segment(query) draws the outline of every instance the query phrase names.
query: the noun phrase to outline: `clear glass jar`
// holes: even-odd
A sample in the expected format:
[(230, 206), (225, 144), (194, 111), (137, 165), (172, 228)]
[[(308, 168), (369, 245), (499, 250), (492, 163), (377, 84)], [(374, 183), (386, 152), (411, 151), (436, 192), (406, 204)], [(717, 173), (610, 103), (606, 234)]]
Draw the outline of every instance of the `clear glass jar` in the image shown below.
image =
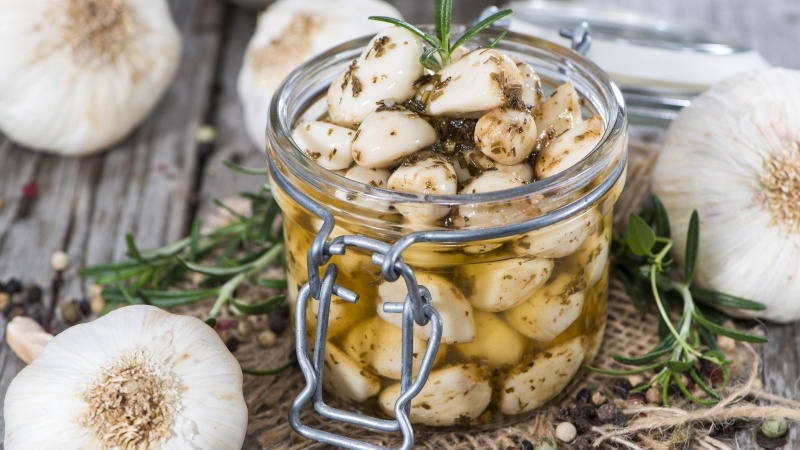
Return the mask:
[[(422, 243), (411, 246), (401, 256), (433, 295), (433, 304), (443, 317), (443, 339), (425, 388), (411, 403), (411, 422), (422, 427), (487, 428), (520, 421), (563, 390), (581, 367), (596, 355), (605, 329), (612, 208), (624, 184), (627, 146), (626, 118), (621, 95), (608, 76), (588, 59), (553, 43), (510, 32), (495, 48), (529, 63), (541, 77), (547, 90), (571, 79), (582, 98), (585, 116), (598, 114), (604, 119), (605, 132), (602, 141), (585, 159), (561, 174), (514, 189), (484, 194), (431, 196), (402, 193), (360, 184), (317, 166), (291, 142), (292, 126), (302, 120), (315, 120), (325, 114), (325, 93), (330, 83), (357, 57), (369, 41), (368, 37), (339, 46), (305, 64), (288, 77), (273, 100), (267, 133), (268, 157), (293, 186), (330, 211), (337, 221), (332, 237), (356, 233), (392, 244), (409, 233), (422, 230), (474, 230), (514, 224), (541, 217), (549, 226), (497, 239), (459, 243)], [(351, 250), (329, 261), (340, 266), (337, 282), (361, 295), (355, 305), (334, 297), (330, 312), (324, 384), (327, 391), (368, 415), (390, 418), (400, 379), (400, 315), (385, 314), (380, 307), (385, 301), (402, 301), (406, 291), (402, 281), (387, 283), (368, 255)], [(295, 301), (298, 289), (307, 279), (306, 254), (322, 222), (276, 186), (272, 190), (283, 211), (291, 301)], [(414, 344), (416, 372), (427, 335), (418, 328)], [(310, 302), (306, 329), (313, 344), (316, 302)], [(469, 43), (474, 46), (488, 46), (497, 35), (489, 30)], [(415, 220), (421, 216), (440, 217), (434, 221)], [(467, 214), (476, 220), (457, 220)]]

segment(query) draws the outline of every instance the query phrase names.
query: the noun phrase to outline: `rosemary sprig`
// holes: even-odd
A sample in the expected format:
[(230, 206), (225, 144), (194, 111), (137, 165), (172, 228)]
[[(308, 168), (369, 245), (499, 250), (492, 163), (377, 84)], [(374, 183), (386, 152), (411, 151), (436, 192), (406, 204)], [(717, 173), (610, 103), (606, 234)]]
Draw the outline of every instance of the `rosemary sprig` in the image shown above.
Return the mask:
[[(706, 405), (716, 404), (723, 398), (713, 387), (714, 383), (700, 376), (710, 371), (702, 369), (711, 367), (713, 372), (721, 374), (723, 390), (729, 380), (727, 366), (732, 363), (720, 349), (717, 342), (717, 335), (729, 337), (740, 341), (759, 343), (769, 342), (764, 337), (725, 327), (721, 324), (728, 317), (712, 308), (721, 306), (734, 309), (764, 310), (763, 304), (729, 295), (692, 286), (697, 261), (700, 233), (697, 210), (693, 212), (688, 228), (683, 281), (677, 281), (667, 277), (672, 261), (667, 258), (674, 243), (670, 235), (670, 227), (667, 212), (660, 200), (653, 195), (653, 208), (642, 215), (631, 214), (627, 234), (613, 242), (614, 272), (623, 282), (640, 311), (645, 314), (645, 303), (654, 302), (659, 314), (659, 343), (644, 355), (635, 358), (612, 354), (612, 358), (619, 363), (636, 367), (630, 370), (616, 371), (586, 366), (596, 372), (618, 376), (644, 373), (652, 370), (656, 373), (643, 385), (635, 387), (633, 392), (643, 391), (653, 387), (661, 387), (663, 406), (668, 406), (668, 388), (673, 382), (686, 398), (696, 403)], [(680, 375), (685, 375), (711, 397), (704, 401), (691, 393)], [(678, 306), (682, 304), (680, 320), (673, 322), (670, 306)]]
[[(455, 32), (451, 32), (452, 12), (452, 0), (434, 0), (434, 6), (435, 36), (424, 32), (412, 25), (400, 19), (382, 16), (372, 16), (368, 19), (389, 23), (406, 29), (420, 37), (427, 46), (420, 59), (420, 63), (425, 67), (435, 72), (450, 64), (452, 52), (480, 32), (498, 20), (511, 14), (512, 10), (508, 9), (496, 12), (470, 28), (451, 45), (450, 41)], [(492, 48), (506, 35), (504, 33), (491, 44)], [(435, 59), (435, 54), (439, 54), (440, 60)]]
[[(226, 306), (243, 315), (264, 315), (279, 307), (285, 300), (284, 293), (257, 304), (235, 297), (237, 289), (245, 283), (265, 288), (286, 289), (287, 278), (259, 278), (259, 274), (270, 265), (283, 263), (284, 240), (274, 229), (280, 210), (266, 183), (256, 192), (243, 192), (239, 196), (250, 201), (252, 214), (242, 215), (215, 198), (214, 203), (231, 215), (234, 221), (207, 233), (201, 233), (201, 223), (198, 219), (193, 223), (189, 236), (162, 247), (150, 250), (140, 250), (131, 234), (126, 235), (127, 255), (129, 259), (117, 262), (86, 267), (79, 271), (80, 276), (93, 279), (95, 283), (104, 287), (101, 294), (107, 303), (104, 314), (123, 304), (146, 304), (166, 308), (194, 303), (213, 298), (217, 298), (208, 313), (206, 323), (215, 327), (218, 313)], [(193, 274), (201, 276), (197, 289), (182, 289), (175, 286)], [(265, 175), (265, 170), (244, 168), (225, 160), (226, 167), (246, 174)], [(290, 366), (293, 360), (273, 369), (266, 370), (242, 369), (246, 374), (274, 374)], [(210, 259), (216, 261), (210, 265), (201, 261)]]

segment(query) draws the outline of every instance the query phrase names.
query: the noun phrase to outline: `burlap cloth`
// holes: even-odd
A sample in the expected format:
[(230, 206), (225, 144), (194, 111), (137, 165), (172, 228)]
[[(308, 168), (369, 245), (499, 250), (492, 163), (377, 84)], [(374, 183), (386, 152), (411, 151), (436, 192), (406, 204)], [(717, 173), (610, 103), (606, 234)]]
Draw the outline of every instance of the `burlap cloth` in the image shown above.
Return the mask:
[[(287, 417), (290, 404), (304, 385), (302, 374), (296, 365), (276, 376), (260, 376), (244, 375), (244, 391), (250, 414), (248, 432), (244, 449), (301, 449), (324, 448), (324, 445), (302, 438), (291, 430)], [(554, 436), (552, 413), (558, 406), (570, 404), (578, 391), (585, 386), (601, 390), (615, 379), (582, 369), (569, 387), (552, 402), (552, 408), (544, 408), (537, 416), (515, 425), (483, 432), (417, 432), (415, 448), (442, 449), (448, 448), (471, 449), (500, 449), (519, 448), (522, 441)], [(619, 282), (612, 280), (608, 304), (608, 320), (603, 343), (593, 365), (606, 368), (622, 368), (609, 357), (612, 352), (628, 355), (640, 354), (657, 343), (656, 333), (657, 323), (656, 316), (652, 314), (643, 319), (633, 306)], [(631, 143), (626, 187), (615, 209), (615, 232), (619, 232), (629, 214), (639, 209), (649, 189), (650, 173), (656, 158), (658, 135), (648, 137), (646, 134)], [(291, 352), (294, 344), (290, 328), (280, 336), (278, 345), (271, 349), (264, 349), (255, 342), (255, 338), (242, 342), (235, 354), (246, 367), (266, 369), (282, 363)], [(305, 424), (374, 443), (395, 447), (399, 444), (398, 435), (388, 435), (323, 420), (307, 406), (301, 419)], [(641, 447), (629, 444), (628, 448), (651, 448), (662, 447), (654, 442), (648, 446), (646, 435), (643, 439), (634, 439)], [(604, 442), (602, 447), (621, 448), (613, 440)]]

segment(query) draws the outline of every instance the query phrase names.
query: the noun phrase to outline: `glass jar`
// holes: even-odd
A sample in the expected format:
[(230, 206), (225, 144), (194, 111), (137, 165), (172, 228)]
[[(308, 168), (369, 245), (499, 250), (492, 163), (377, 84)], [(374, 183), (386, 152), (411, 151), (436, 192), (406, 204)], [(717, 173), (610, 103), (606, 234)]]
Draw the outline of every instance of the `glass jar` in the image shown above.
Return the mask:
[[(402, 260), (412, 268), (420, 285), (427, 286), (443, 322), (442, 340), (425, 387), (411, 402), (411, 422), (419, 427), (484, 428), (507, 424), (526, 418), (567, 386), (583, 364), (590, 362), (597, 353), (605, 329), (612, 210), (624, 183), (627, 146), (626, 117), (621, 95), (607, 75), (588, 59), (550, 42), (511, 32), (495, 47), (532, 65), (548, 90), (570, 79), (581, 96), (585, 115), (601, 115), (605, 129), (602, 141), (586, 158), (561, 174), (517, 188), (483, 194), (436, 196), (401, 193), (358, 183), (318, 166), (291, 142), (292, 126), (303, 120), (317, 120), (326, 113), (325, 94), (330, 83), (357, 57), (369, 41), (368, 37), (344, 44), (308, 62), (287, 78), (272, 102), (267, 133), (268, 159), (290, 184), (334, 215), (336, 225), (331, 236), (361, 235), (392, 244), (412, 232), (427, 230), (458, 230), (515, 229), (508, 236), (462, 242), (416, 243), (402, 252)], [(387, 313), (381, 308), (386, 301), (403, 301), (407, 292), (402, 281), (387, 282), (367, 252), (352, 249), (329, 260), (340, 268), (335, 282), (361, 295), (355, 304), (334, 296), (330, 308), (323, 380), (326, 391), (369, 415), (391, 419), (400, 388), (401, 315)], [(290, 301), (295, 301), (299, 287), (308, 280), (306, 254), (323, 222), (288, 196), (273, 180), (273, 193), (283, 211)], [(413, 370), (417, 374), (431, 326), (415, 328)], [(314, 342), (317, 303), (309, 300), (306, 328), (310, 343)], [(497, 35), (488, 30), (469, 43), (473, 46), (488, 46)]]

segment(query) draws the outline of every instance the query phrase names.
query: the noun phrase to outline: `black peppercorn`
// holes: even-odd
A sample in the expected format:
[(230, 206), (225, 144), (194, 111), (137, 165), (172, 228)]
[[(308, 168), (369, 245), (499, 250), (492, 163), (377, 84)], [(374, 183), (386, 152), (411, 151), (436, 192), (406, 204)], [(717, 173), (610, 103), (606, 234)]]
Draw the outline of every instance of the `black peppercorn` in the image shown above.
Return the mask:
[(623, 399), (627, 398), (630, 391), (633, 388), (630, 382), (624, 378), (616, 380), (614, 384), (610, 387), (610, 392), (619, 398)]
[(597, 412), (596, 407), (590, 403), (588, 404), (579, 404), (573, 408), (572, 414), (573, 418), (579, 418), (584, 419), (591, 422), (597, 418)]
[(25, 299), (26, 303), (37, 303), (41, 301), (42, 297), (42, 288), (35, 284), (29, 284), (25, 290)]
[(590, 403), (593, 393), (591, 389), (585, 387), (580, 390), (576, 396), (576, 402), (579, 404), (583, 404)]
[(571, 448), (574, 450), (589, 450), (593, 448), (593, 438), (586, 436), (581, 436), (571, 443)]
[(12, 295), (21, 292), (23, 288), (21, 283), (18, 279), (12, 278), (6, 283), (5, 288), (5, 292)]
[(81, 312), (84, 316), (89, 315), (91, 312), (91, 308), (89, 302), (86, 298), (83, 298), (78, 301), (78, 305)]
[(554, 420), (557, 422), (569, 422), (572, 417), (572, 409), (565, 407), (557, 410), (554, 414)]
[(609, 402), (600, 406), (597, 411), (598, 419), (603, 423), (613, 423), (616, 417), (619, 413), (617, 406), (613, 403)]
[(232, 353), (236, 352), (240, 343), (240, 341), (235, 337), (231, 337), (225, 341), (225, 344), (229, 351)]
[(586, 433), (591, 430), (592, 425), (589, 419), (578, 417), (573, 417), (572, 423), (575, 427), (578, 433), (582, 434)]
[(521, 443), (520, 450), (532, 450), (534, 449), (533, 445), (530, 441), (526, 440), (523, 440)]
[(787, 433), (779, 437), (773, 438), (767, 436), (762, 432), (760, 431), (756, 433), (756, 441), (758, 445), (765, 449), (769, 450), (773, 450), (778, 449), (782, 447), (786, 444), (789, 433)]

